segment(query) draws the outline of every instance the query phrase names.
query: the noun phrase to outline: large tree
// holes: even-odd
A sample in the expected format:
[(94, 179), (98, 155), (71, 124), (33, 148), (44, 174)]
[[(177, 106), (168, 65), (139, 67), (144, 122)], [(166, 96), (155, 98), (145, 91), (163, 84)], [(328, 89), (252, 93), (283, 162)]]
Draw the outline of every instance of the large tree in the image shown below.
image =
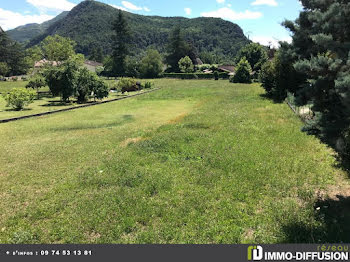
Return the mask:
[(75, 55), (75, 50), (76, 43), (72, 40), (68, 38), (57, 35), (53, 35), (55, 36), (49, 36), (46, 38), (44, 40), (41, 44), (41, 48), (43, 57), (50, 61), (66, 61), (71, 57)]
[(166, 61), (167, 63), (170, 67), (172, 72), (178, 72), (180, 71), (179, 66), (179, 60), (184, 57), (189, 56), (194, 64), (196, 56), (195, 52), (196, 53), (193, 49), (193, 45), (188, 44), (185, 40), (182, 32), (180, 26), (176, 26), (172, 32), (169, 38), (169, 42), (167, 48), (167, 52)]
[(4, 31), (0, 28), (0, 63), (2, 63), (2, 69), (6, 68), (9, 70), (6, 70), (7, 75), (17, 75), (26, 73), (28, 67), (25, 61), (25, 52), (21, 44), (11, 40)]
[(308, 131), (318, 134), (329, 142), (334, 143), (343, 133), (349, 127), (350, 121), (350, 8), (350, 4), (348, 0), (301, 0), (304, 8), (299, 17), (295, 22), (287, 21), (283, 24), (293, 33), (293, 42), (288, 51), (291, 55), (291, 63), (298, 74), (304, 75), (304, 78), (292, 90), (295, 94), (300, 105), (304, 105), (308, 103), (313, 104), (312, 110), (316, 115), (314, 119), (307, 127)]
[(129, 53), (129, 48), (131, 41), (131, 35), (128, 23), (124, 16), (123, 11), (119, 10), (117, 17), (113, 24), (114, 35), (113, 36), (113, 52), (112, 56), (113, 62), (113, 68), (112, 70), (114, 75), (119, 76), (124, 76), (126, 73), (126, 58)]
[(268, 60), (267, 49), (267, 48), (257, 43), (251, 43), (241, 48), (236, 58), (236, 63), (240, 63), (238, 62), (244, 57), (246, 58), (254, 71), (258, 71), (260, 70), (262, 65)]

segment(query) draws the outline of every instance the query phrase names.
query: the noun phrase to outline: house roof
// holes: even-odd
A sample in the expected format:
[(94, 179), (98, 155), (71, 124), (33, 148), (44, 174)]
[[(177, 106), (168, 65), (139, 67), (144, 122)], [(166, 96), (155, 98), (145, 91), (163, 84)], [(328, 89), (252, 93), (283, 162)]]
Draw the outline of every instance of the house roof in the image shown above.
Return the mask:
[(96, 67), (99, 66), (103, 66), (103, 64), (98, 62), (89, 60), (85, 60), (84, 64)]
[(223, 71), (231, 73), (235, 72), (235, 66), (233, 65), (222, 65), (217, 68)]
[(42, 67), (46, 64), (51, 64), (52, 66), (56, 66), (60, 63), (57, 61), (50, 61), (46, 59), (42, 59), (42, 60), (35, 62), (35, 63), (34, 67), (39, 68), (37, 67)]

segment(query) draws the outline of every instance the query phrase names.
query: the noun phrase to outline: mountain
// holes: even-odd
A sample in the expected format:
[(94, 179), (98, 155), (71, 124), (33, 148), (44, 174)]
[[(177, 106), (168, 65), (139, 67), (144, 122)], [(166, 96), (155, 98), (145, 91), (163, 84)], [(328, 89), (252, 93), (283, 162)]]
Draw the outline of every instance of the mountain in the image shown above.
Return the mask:
[(64, 19), (69, 12), (63, 12), (51, 20), (45, 22), (41, 24), (34, 23), (21, 26), (18, 27), (12, 30), (7, 31), (8, 36), (12, 39), (19, 42), (24, 43), (28, 42), (33, 38), (45, 33), (46, 30), (53, 24), (62, 19)]
[[(241, 28), (236, 24), (217, 18), (200, 18), (190, 19), (182, 17), (143, 16), (123, 11), (133, 34), (133, 47), (134, 55), (138, 55), (149, 47), (153, 47), (164, 53), (168, 39), (169, 34), (176, 25), (180, 25), (186, 38), (197, 49), (198, 53), (207, 52), (211, 52), (226, 58), (230, 58), (234, 57), (240, 48), (248, 42)], [(58, 34), (62, 36), (69, 37), (77, 42), (77, 51), (86, 55), (91, 54), (92, 50), (101, 47), (105, 54), (110, 54), (111, 50), (111, 38), (113, 34), (111, 26), (117, 15), (118, 9), (97, 1), (87, 0), (82, 2), (62, 17), (58, 17), (55, 22), (49, 21), (49, 25), (44, 32), (32, 38), (26, 47), (30, 47), (40, 43), (44, 38), (50, 35)], [(19, 29), (13, 29), (10, 35), (19, 35)]]

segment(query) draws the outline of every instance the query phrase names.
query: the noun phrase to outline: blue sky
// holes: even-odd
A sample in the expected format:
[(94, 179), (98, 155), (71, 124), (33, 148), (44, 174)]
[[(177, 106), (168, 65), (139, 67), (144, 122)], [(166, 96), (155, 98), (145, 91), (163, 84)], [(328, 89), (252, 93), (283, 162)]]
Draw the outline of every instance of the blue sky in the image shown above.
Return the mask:
[[(148, 15), (171, 16), (182, 16), (190, 18), (203, 16), (208, 17), (220, 17), (226, 20), (234, 22), (241, 26), (245, 33), (254, 41), (266, 44), (269, 42), (276, 44), (278, 40), (290, 40), (289, 33), (280, 25), (283, 20), (288, 19), (294, 20), (298, 15), (302, 7), (298, 0), (196, 0), (178, 0), (174, 1), (160, 0), (100, 0), (100, 1), (121, 9), (138, 14)], [(63, 11), (70, 10), (82, 0), (1, 0), (0, 5), (0, 25), (3, 29), (8, 30), (27, 23), (40, 23), (50, 19)]]

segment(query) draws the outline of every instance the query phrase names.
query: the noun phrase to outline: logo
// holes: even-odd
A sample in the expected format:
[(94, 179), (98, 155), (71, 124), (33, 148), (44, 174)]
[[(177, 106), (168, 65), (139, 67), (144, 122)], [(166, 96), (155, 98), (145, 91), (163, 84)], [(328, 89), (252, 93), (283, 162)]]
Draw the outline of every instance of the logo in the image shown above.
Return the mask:
[(260, 246), (249, 246), (248, 249), (248, 260), (250, 261), (254, 260), (252, 261), (259, 261), (263, 259), (263, 248)]

